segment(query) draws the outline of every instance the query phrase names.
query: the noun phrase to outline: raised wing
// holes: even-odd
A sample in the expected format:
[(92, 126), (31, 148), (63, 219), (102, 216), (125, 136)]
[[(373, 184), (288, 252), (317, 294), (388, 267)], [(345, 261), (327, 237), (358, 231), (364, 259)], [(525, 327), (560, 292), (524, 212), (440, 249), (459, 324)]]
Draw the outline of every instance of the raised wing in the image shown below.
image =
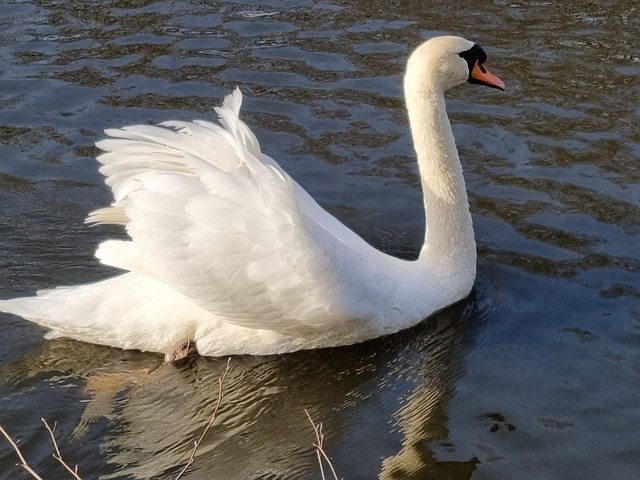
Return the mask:
[[(335, 262), (329, 255), (339, 241), (327, 234), (321, 224), (338, 222), (325, 212), (268, 157), (262, 154), (255, 136), (239, 118), (241, 94), (237, 89), (217, 111), (224, 128), (209, 122), (168, 122), (160, 126), (134, 126), (105, 132), (111, 137), (96, 144), (106, 152), (97, 159), (103, 164), (101, 170), (116, 199), (111, 207), (93, 212), (86, 221), (93, 223), (124, 224), (132, 241), (109, 240), (100, 245), (96, 255), (106, 264), (147, 275), (159, 280), (226, 321), (247, 327), (285, 329), (303, 326), (300, 322), (315, 324), (330, 320), (336, 306), (329, 304), (330, 292), (337, 287), (332, 281)], [(324, 231), (325, 240), (310, 231)], [(301, 212), (299, 201), (305, 204), (307, 213)], [(332, 243), (324, 248), (322, 241)], [(317, 222), (308, 215), (322, 219)]]

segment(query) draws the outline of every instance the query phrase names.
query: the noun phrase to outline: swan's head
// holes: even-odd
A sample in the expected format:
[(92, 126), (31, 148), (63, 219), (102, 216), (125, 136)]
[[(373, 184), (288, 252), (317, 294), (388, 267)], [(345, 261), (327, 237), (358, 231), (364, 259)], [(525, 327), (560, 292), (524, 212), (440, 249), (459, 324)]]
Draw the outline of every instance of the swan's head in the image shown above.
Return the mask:
[(488, 57), (480, 46), (463, 38), (454, 36), (434, 37), (421, 45), (410, 56), (405, 77), (405, 84), (417, 86), (429, 84), (438, 87), (443, 91), (449, 90), (466, 82), (483, 85), (504, 90), (504, 83), (496, 76), (490, 73), (484, 65)]

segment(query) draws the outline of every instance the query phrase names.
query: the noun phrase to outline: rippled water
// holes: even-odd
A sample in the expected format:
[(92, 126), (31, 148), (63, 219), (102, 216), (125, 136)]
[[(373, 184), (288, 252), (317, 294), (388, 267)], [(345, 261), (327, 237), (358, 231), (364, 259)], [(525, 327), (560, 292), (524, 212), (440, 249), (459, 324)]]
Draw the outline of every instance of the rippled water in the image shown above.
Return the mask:
[[(91, 257), (98, 242), (118, 230), (83, 226), (86, 213), (109, 202), (109, 194), (96, 168), (94, 142), (105, 128), (171, 119), (213, 118), (212, 108), (237, 84), (246, 94), (244, 119), (254, 127), (263, 147), (328, 209), (378, 247), (405, 257), (416, 254), (423, 229), (419, 188), (399, 83), (407, 55), (421, 40), (440, 33), (457, 33), (481, 43), (489, 53), (489, 66), (508, 84), (506, 93), (466, 86), (450, 94), (448, 105), (467, 179), (479, 250), (479, 276), (472, 297), (409, 331), (354, 347), (305, 352), (273, 358), (233, 358), (219, 418), (202, 443), (187, 479), (320, 478), (312, 443), (316, 438), (303, 410), (324, 425), (325, 445), (341, 478), (464, 479), (631, 479), (640, 471), (640, 166), (639, 9), (634, 1), (600, 2), (468, 1), (449, 7), (435, 2), (325, 1), (218, 2), (82, 1), (3, 1), (0, 10), (0, 296), (6, 298), (57, 285), (89, 282), (113, 274)], [(0, 346), (0, 423), (18, 440), (31, 465), (46, 478), (63, 478), (40, 418), (55, 422), (63, 453), (85, 478), (175, 478), (213, 411), (225, 360), (200, 359), (186, 369), (161, 368), (159, 356), (63, 341), (45, 342), (39, 326), (2, 314)], [(0, 448), (0, 478), (19, 478), (14, 452), (3, 442)]]

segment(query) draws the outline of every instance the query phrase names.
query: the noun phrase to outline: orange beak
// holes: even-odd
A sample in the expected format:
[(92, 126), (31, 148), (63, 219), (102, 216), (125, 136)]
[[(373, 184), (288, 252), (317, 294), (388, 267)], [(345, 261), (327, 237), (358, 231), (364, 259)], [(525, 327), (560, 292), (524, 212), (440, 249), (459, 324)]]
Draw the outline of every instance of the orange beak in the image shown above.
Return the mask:
[(471, 74), (471, 78), (475, 80), (477, 83), (502, 90), (506, 89), (503, 81), (495, 75), (491, 73), (477, 60), (472, 70)]

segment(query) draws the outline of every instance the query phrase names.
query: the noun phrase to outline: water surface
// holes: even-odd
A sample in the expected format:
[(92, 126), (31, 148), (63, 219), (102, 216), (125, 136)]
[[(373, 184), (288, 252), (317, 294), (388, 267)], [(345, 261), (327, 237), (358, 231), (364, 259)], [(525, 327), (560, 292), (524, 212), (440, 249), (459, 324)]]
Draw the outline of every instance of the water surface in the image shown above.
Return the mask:
[[(435, 2), (270, 1), (262, 3), (174, 1), (51, 1), (4, 2), (0, 7), (0, 270), (0, 297), (7, 298), (58, 285), (89, 282), (115, 274), (92, 258), (97, 243), (120, 230), (83, 226), (86, 213), (109, 202), (110, 194), (96, 168), (94, 143), (106, 128), (171, 119), (214, 118), (213, 107), (237, 85), (245, 92), (244, 119), (253, 127), (265, 152), (278, 160), (319, 202), (374, 245), (404, 258), (416, 255), (422, 236), (421, 194), (402, 100), (401, 73), (410, 50), (424, 39), (442, 33), (460, 34), (485, 46), (490, 66), (507, 84), (506, 92), (467, 86), (450, 93), (448, 105), (467, 180), (479, 251), (479, 275), (471, 297), (407, 332), (352, 347), (303, 352), (279, 357), (232, 359), (219, 418), (205, 438), (187, 478), (275, 479), (320, 478), (305, 410), (324, 425), (325, 447), (344, 479), (630, 479), (640, 471), (640, 255), (640, 106), (639, 10), (634, 1), (509, 2), (480, 0), (446, 7)], [(66, 341), (44, 341), (42, 329), (18, 318), (2, 314), (0, 346), (0, 423), (18, 440), (31, 465), (46, 478), (63, 478), (40, 418), (56, 423), (63, 453), (85, 478), (175, 478), (213, 411), (225, 359), (200, 359), (186, 369), (159, 368), (161, 357)], [(9, 444), (0, 443), (0, 478), (20, 478)]]

